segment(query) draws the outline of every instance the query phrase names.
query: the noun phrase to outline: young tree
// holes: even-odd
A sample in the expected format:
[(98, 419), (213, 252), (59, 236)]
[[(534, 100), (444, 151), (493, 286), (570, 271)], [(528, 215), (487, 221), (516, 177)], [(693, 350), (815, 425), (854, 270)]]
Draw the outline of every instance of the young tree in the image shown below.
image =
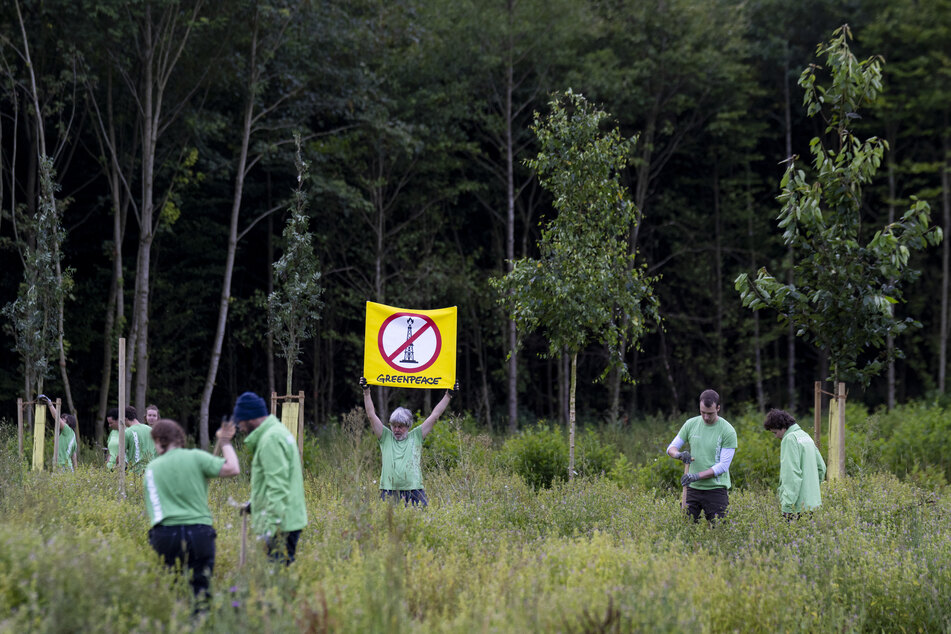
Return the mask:
[(268, 324), (269, 330), (280, 347), (287, 364), (286, 385), (286, 394), (291, 394), (294, 365), (299, 361), (301, 342), (313, 336), (321, 305), (320, 297), (323, 290), (319, 283), (321, 277), (312, 244), (312, 236), (308, 229), (308, 218), (306, 214), (307, 198), (304, 186), (308, 176), (308, 164), (302, 159), (299, 135), (295, 135), (296, 148), (295, 161), (298, 171), (298, 186), (294, 193), (290, 214), (284, 232), (284, 254), (274, 265), (274, 276), (275, 290), (268, 297)]
[(571, 361), (569, 396), (569, 479), (574, 473), (575, 396), (577, 383), (577, 355), (594, 340), (611, 350), (609, 367), (623, 364), (624, 345), (632, 346), (645, 330), (648, 319), (657, 317), (657, 304), (652, 294), (653, 279), (647, 277), (628, 250), (628, 232), (638, 213), (618, 175), (630, 159), (632, 140), (623, 139), (616, 128), (606, 133), (600, 129), (609, 114), (589, 104), (584, 97), (569, 90), (563, 95), (555, 95), (550, 102), (551, 114), (543, 120), (538, 114), (532, 127), (541, 146), (537, 157), (526, 162), (538, 174), (541, 184), (552, 194), (558, 215), (543, 229), (539, 259), (525, 258), (515, 261), (509, 274), (494, 281), (502, 303), (523, 332), (544, 331), (548, 340), (547, 356), (556, 357), (567, 351)]
[[(836, 30), (831, 41), (818, 47), (818, 55), (825, 58), (832, 82), (828, 87), (817, 83), (819, 65), (810, 65), (799, 78), (809, 116), (822, 114), (827, 122), (826, 133), (831, 135), (831, 144), (815, 137), (810, 144), (815, 175), (810, 178), (792, 159), (783, 178), (779, 221), (785, 243), (794, 247), (798, 257), (792, 283), (783, 284), (762, 267), (754, 280), (742, 273), (734, 282), (744, 305), (754, 310), (770, 307), (796, 326), (797, 334), (829, 353), (833, 381), (861, 380), (864, 384), (886, 364), (889, 351), (880, 352), (889, 334), (896, 335), (917, 324), (913, 319), (897, 319), (890, 306), (902, 300), (902, 285), (913, 280), (918, 272), (908, 266), (910, 254), (942, 240), (941, 228), (930, 227), (930, 207), (917, 199), (898, 221), (888, 224), (862, 244), (862, 187), (871, 181), (882, 162), (888, 144), (875, 136), (861, 141), (851, 129), (860, 109), (876, 99), (881, 90), (882, 60), (875, 56), (859, 62), (848, 47), (852, 35), (847, 25)], [(878, 354), (863, 356), (878, 349)]]

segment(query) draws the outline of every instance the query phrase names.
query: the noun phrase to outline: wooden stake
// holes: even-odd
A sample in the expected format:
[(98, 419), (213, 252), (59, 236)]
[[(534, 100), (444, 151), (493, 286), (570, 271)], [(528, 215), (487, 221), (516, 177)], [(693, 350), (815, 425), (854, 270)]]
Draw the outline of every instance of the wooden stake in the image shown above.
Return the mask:
[(821, 450), (821, 381), (816, 381), (814, 385), (814, 441), (817, 448)]
[(846, 387), (844, 382), (838, 382), (838, 394), (837, 398), (839, 407), (838, 410), (838, 431), (839, 443), (837, 460), (839, 465), (839, 472), (843, 477), (846, 475), (845, 466), (845, 418), (846, 396)]
[(22, 398), (17, 398), (17, 413), (18, 435), (18, 457), (22, 458), (23, 448), (23, 402)]

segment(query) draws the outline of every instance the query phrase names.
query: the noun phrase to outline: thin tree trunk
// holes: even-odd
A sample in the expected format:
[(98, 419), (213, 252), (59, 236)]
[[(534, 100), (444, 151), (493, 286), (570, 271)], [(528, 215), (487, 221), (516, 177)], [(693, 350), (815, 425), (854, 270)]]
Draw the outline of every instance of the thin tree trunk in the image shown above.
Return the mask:
[(575, 437), (576, 403), (577, 367), (577, 352), (572, 352), (570, 358), (570, 363), (569, 412), (569, 456), (568, 479), (572, 481), (575, 474)]
[[(512, 14), (514, 7), (513, 1), (509, 0), (507, 5), (509, 22), (508, 62), (506, 67), (505, 106), (506, 198), (506, 255), (508, 272), (512, 272), (515, 256), (514, 248), (515, 238), (515, 195), (514, 172), (514, 146), (512, 121), (513, 115), (514, 64), (511, 58), (514, 44), (511, 40)], [(515, 321), (509, 317), (506, 330), (509, 355), (508, 364), (508, 425), (510, 434), (517, 430), (517, 329)]]
[(951, 246), (949, 242), (951, 234), (951, 175), (951, 136), (945, 135), (943, 139), (944, 159), (941, 170), (942, 203), (944, 240), (942, 242), (942, 273), (941, 296), (941, 317), (939, 343), (939, 361), (937, 386), (939, 393), (944, 394), (946, 386), (947, 354), (949, 330), (949, 278), (951, 278)]
[[(893, 334), (888, 333), (886, 340), (886, 347), (889, 360), (887, 367), (887, 408), (890, 412), (896, 406), (896, 400), (895, 396), (896, 390), (895, 362), (893, 356), (895, 346)], [(895, 218), (895, 202), (896, 193), (895, 164), (893, 159), (889, 158), (887, 165), (888, 197), (888, 224), (894, 223)], [(889, 310), (890, 314), (894, 315), (894, 306), (889, 304)], [(890, 143), (890, 148), (895, 146), (893, 137)]]
[(238, 239), (238, 225), (243, 197), (243, 187), (246, 175), (253, 116), (257, 92), (255, 88), (258, 79), (256, 57), (257, 48), (256, 21), (251, 40), (251, 46), (246, 100), (244, 110), (241, 141), (236, 171), (229, 227), (228, 242), (221, 292), (219, 298), (219, 311), (209, 364), (200, 402), (199, 427), (199, 441), (202, 449), (207, 450), (210, 443), (209, 425), (210, 401), (217, 377), (226, 327), (231, 296), (230, 292)]
[[(787, 378), (788, 406), (791, 411), (795, 411), (797, 404), (796, 381), (796, 334), (794, 325), (790, 322), (788, 326), (787, 337)], [(785, 130), (785, 147), (787, 159), (792, 156), (791, 94), (789, 83), (789, 56), (788, 45), (786, 45), (783, 70), (784, 125)], [(795, 281), (793, 271), (795, 259), (794, 249), (790, 246), (787, 251), (789, 263), (788, 284), (793, 285)]]

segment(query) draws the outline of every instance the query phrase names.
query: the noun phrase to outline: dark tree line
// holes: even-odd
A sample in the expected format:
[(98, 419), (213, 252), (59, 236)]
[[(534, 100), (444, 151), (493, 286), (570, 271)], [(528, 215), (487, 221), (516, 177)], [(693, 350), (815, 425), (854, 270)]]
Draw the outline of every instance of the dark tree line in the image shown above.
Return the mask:
[[(537, 256), (541, 228), (557, 209), (526, 164), (539, 150), (529, 125), (554, 92), (572, 89), (610, 113), (622, 134), (638, 138), (621, 178), (638, 210), (626, 240), (653, 278), (660, 319), (622, 359), (636, 385), (617, 371), (578, 386), (577, 409), (581, 420), (622, 420), (691, 408), (699, 390), (715, 386), (727, 402), (807, 409), (814, 381), (830, 375), (829, 360), (771, 313), (745, 310), (732, 284), (737, 275), (765, 266), (780, 280), (803, 264), (780, 239), (778, 188), (789, 156), (809, 156), (809, 140), (825, 134), (822, 122), (806, 116), (798, 77), (833, 30), (848, 22), (856, 55), (884, 57), (884, 94), (853, 123), (858, 132), (888, 141), (883, 170), (862, 195), (863, 226), (874, 232), (917, 197), (931, 204), (932, 218), (948, 233), (951, 225), (950, 0), (826, 0), (486, 1), (412, 0), (236, 1), (13, 0), (0, 10), (0, 305), (28, 296), (31, 279), (52, 279), (43, 336), (26, 341), (7, 310), (0, 345), (0, 416), (13, 420), (16, 396), (33, 397), (38, 389), (63, 395), (87, 436), (117, 397), (117, 338), (127, 338), (129, 400), (140, 408), (153, 401), (207, 442), (208, 430), (244, 389), (284, 392), (286, 369), (268, 332), (266, 297), (273, 291), (272, 265), (284, 254), (282, 234), (297, 181), (293, 136), (299, 133), (309, 170), (307, 211), (323, 290), (317, 335), (304, 342), (292, 389), (306, 392), (308, 419), (322, 425), (358, 404), (365, 300), (416, 308), (459, 306), (458, 370), (464, 407), (493, 430), (568, 417), (569, 354), (542, 359), (543, 334), (518, 333), (489, 281), (509, 272), (512, 260)], [(923, 324), (893, 340), (904, 356), (854, 394), (873, 406), (944, 392), (947, 381), (949, 250), (947, 241), (912, 257), (921, 275), (894, 310)], [(577, 354), (579, 377), (599, 377), (609, 350), (590, 344)], [(430, 392), (417, 390), (398, 395), (412, 406), (428, 404)], [(63, 242), (49, 240), (53, 220), (61, 224)], [(26, 275), (26, 266), (45, 261), (44, 275)], [(23, 345), (34, 354), (25, 370)]]

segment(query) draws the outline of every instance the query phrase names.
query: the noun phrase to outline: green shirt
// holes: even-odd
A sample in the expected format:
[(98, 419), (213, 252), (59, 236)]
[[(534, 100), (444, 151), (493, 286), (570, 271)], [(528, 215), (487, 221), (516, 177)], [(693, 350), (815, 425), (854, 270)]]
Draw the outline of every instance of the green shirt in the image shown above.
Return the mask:
[(112, 469), (115, 467), (118, 457), (119, 440), (118, 437), (118, 430), (111, 430), (107, 442), (107, 446), (109, 454), (106, 465), (108, 469)]
[(151, 436), (151, 427), (142, 423), (126, 427), (125, 439), (126, 441), (126, 454), (130, 469), (136, 473), (142, 473), (151, 460), (155, 457), (155, 446)]
[(273, 536), (279, 531), (290, 532), (302, 529), (308, 522), (304, 495), (301, 460), (295, 439), (279, 419), (270, 414), (246, 439), (245, 443), (252, 452), (251, 475), (251, 527), (257, 535)]
[(175, 448), (152, 460), (144, 469), (143, 482), (144, 499), (151, 526), (159, 525), (172, 526), (196, 524), (212, 525), (212, 516), (208, 504), (208, 480), (218, 476), (225, 461), (202, 450)]
[[(690, 464), (689, 473), (698, 473), (711, 468), (720, 460), (721, 449), (738, 448), (737, 435), (732, 425), (722, 417), (718, 417), (717, 421), (711, 425), (706, 424), (701, 416), (697, 416), (685, 422), (678, 434), (690, 447), (690, 453), (694, 460)], [(690, 487), (703, 490), (719, 488), (731, 489), (731, 481), (728, 469), (723, 474), (691, 483)]]
[(812, 510), (821, 506), (820, 482), (824, 480), (826, 472), (826, 465), (812, 438), (798, 424), (794, 424), (787, 429), (781, 440), (781, 458), (779, 495), (782, 513), (796, 513)]
[(60, 431), (58, 446), (58, 450), (57, 465), (63, 467), (67, 467), (70, 471), (74, 471), (72, 457), (77, 451), (76, 435), (69, 426), (64, 425)]
[(417, 426), (408, 432), (406, 438), (398, 442), (389, 428), (384, 427), (383, 432), (378, 440), (381, 452), (382, 464), (379, 488), (383, 490), (414, 490), (423, 488), (421, 469), (420, 465), (423, 440), (421, 426)]

